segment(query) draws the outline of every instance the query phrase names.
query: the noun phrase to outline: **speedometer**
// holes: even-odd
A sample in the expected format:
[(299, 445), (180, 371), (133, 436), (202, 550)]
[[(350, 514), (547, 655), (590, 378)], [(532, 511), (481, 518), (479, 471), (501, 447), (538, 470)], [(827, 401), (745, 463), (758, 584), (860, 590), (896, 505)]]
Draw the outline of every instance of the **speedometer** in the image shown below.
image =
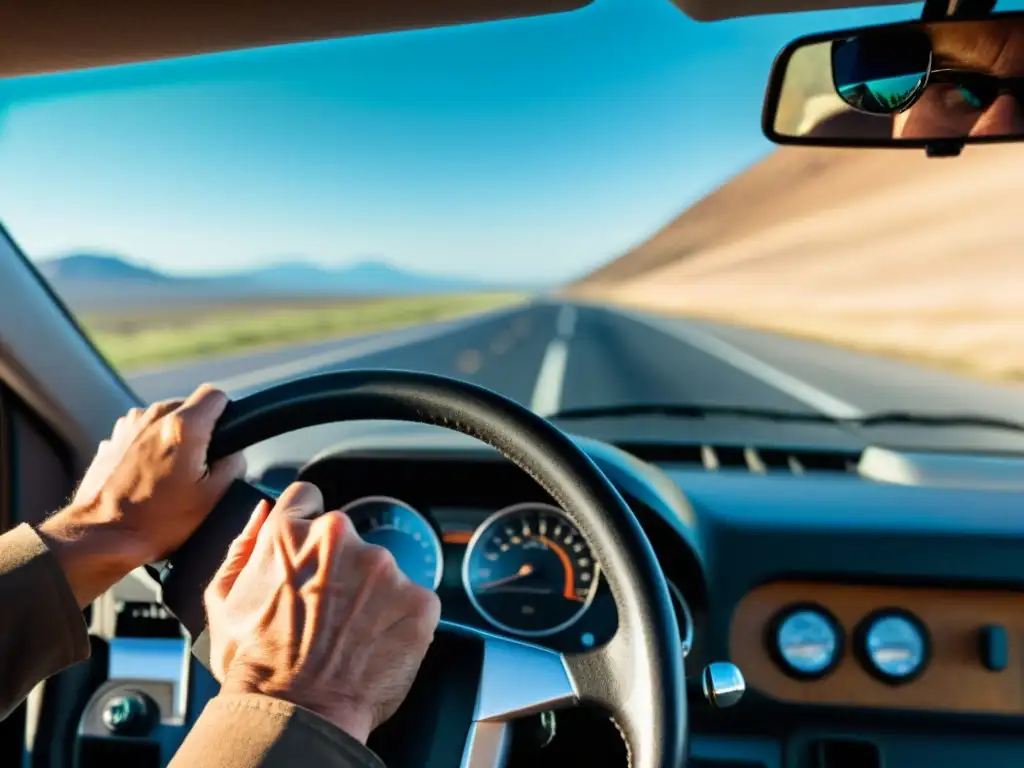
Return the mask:
[(397, 499), (383, 496), (373, 496), (357, 499), (340, 510), (350, 517), (356, 530), (365, 541), (383, 547), (391, 552), (398, 566), (412, 582), (431, 590), (436, 590), (441, 580), (443, 563), (442, 547), (436, 532), (424, 516), (413, 507)]
[(463, 565), (463, 581), (469, 599), (484, 618), (498, 629), (522, 636), (547, 636), (568, 628), (582, 616), (596, 596), (600, 571), (588, 544), (560, 509), (546, 504), (528, 503), (502, 509), (485, 520), (469, 542)]

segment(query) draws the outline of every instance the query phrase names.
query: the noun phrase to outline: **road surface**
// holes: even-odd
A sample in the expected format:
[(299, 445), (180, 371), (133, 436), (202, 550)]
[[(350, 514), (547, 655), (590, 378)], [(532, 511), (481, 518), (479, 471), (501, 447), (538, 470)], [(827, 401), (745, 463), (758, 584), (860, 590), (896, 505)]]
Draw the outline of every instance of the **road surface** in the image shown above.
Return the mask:
[(955, 375), (813, 342), (711, 322), (666, 317), (587, 304), (539, 301), (474, 317), (360, 337), (250, 353), (137, 373), (128, 382), (147, 400), (183, 395), (203, 381), (214, 381), (235, 396), (293, 377), (334, 370), (364, 367), (412, 369), (459, 377), (498, 391), (544, 415), (568, 408), (651, 401), (779, 408), (816, 412), (842, 418), (893, 409), (983, 413), (1024, 420), (1024, 389), (977, 382)]

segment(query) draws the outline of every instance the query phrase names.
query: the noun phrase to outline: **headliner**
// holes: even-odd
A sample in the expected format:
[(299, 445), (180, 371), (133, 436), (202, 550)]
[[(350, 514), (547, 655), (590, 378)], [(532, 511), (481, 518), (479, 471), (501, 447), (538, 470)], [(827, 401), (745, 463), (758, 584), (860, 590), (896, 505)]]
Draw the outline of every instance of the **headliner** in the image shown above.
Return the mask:
[[(168, 0), (139, 3), (135, 0), (93, 0), (73, 3), (56, 0), (4, 3), (0, 13), (0, 77), (47, 73), (294, 42), (530, 16), (575, 10), (590, 4), (593, 0), (349, 0), (343, 3), (336, 0), (218, 0)], [(897, 3), (883, 0), (671, 0), (685, 13), (696, 20), (710, 21), (754, 15)]]

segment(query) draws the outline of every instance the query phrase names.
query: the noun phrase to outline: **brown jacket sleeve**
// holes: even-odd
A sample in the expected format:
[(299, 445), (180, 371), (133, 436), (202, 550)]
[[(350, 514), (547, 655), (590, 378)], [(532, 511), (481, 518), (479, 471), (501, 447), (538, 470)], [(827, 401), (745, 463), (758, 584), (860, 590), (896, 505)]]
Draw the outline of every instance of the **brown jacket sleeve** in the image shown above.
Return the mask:
[(28, 694), (36, 684), (73, 664), (88, 658), (90, 651), (87, 629), (82, 613), (58, 563), (43, 541), (29, 525), (23, 524), (0, 536), (0, 719), (6, 718)]
[[(60, 565), (35, 531), (28, 525), (22, 525), (0, 536), (0, 720), (5, 717), (20, 703), (37, 683), (88, 657), (90, 649), (85, 621)], [(327, 768), (384, 768), (382, 762), (367, 748), (312, 713), (277, 699), (255, 695), (219, 695), (210, 701), (172, 762), (173, 768), (284, 768), (288, 766), (323, 766)]]
[(169, 768), (242, 768), (300, 766), (331, 768), (384, 768), (384, 764), (372, 751), (313, 713), (278, 699), (252, 694), (221, 694), (211, 700), (172, 761)]

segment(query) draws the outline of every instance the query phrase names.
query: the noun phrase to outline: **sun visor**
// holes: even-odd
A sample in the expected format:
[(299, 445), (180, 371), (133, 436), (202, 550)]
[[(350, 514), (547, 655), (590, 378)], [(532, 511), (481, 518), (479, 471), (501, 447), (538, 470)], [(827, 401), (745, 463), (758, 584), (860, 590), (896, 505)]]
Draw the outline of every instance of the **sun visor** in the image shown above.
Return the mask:
[(592, 0), (301, 0), (166, 0), (142, 3), (135, 0), (91, 0), (87, 2), (62, 2), (58, 0), (33, 0), (1, 4), (0, 20), (0, 77), (56, 72), (303, 41), (542, 15), (575, 10), (589, 4)]

